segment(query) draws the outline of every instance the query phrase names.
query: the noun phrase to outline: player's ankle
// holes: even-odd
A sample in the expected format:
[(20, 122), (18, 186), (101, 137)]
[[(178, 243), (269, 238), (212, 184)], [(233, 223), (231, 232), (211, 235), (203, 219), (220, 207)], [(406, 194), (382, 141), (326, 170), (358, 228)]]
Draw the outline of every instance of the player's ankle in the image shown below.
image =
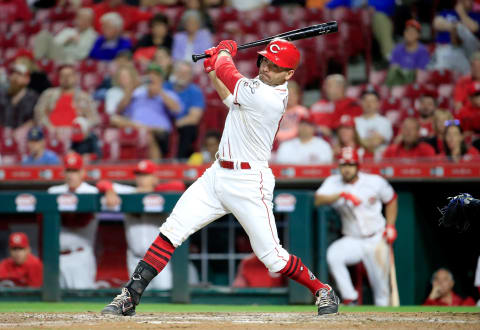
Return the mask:
[(134, 304), (138, 305), (141, 297), (146, 288), (150, 282), (158, 273), (156, 269), (147, 263), (141, 260), (138, 264), (133, 273), (129, 281), (126, 286), (132, 297)]

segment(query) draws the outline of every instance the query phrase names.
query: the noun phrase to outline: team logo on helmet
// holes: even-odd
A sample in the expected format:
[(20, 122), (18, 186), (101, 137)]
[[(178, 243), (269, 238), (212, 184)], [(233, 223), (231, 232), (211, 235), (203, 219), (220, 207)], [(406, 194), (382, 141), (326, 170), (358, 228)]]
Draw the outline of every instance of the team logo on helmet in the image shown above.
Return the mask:
[(271, 44), (269, 48), (271, 52), (276, 54), (277, 53), (281, 50), (280, 46), (279, 46), (276, 44)]

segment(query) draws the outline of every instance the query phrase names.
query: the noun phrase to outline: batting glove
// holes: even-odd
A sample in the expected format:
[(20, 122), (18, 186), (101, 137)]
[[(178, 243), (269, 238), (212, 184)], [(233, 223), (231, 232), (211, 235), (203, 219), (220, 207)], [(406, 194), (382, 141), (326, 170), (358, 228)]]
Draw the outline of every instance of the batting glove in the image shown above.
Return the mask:
[(392, 244), (396, 239), (398, 235), (397, 232), (396, 228), (393, 225), (387, 224), (385, 230), (383, 234), (383, 236), (388, 244)]
[(231, 40), (222, 40), (216, 48), (217, 53), (218, 53), (223, 50), (224, 50), (230, 53), (230, 54), (233, 58), (236, 54), (237, 52), (237, 44), (235, 41)]
[(345, 199), (347, 201), (351, 201), (354, 206), (359, 206), (361, 204), (361, 200), (352, 194), (346, 192), (342, 192), (340, 195), (340, 197)]
[(216, 49), (217, 48), (213, 47), (211, 48), (210, 48), (205, 51), (205, 54), (210, 55), (210, 57), (205, 58), (203, 65), (204, 65), (204, 70), (207, 74), (215, 70), (215, 63), (217, 59), (217, 54)]

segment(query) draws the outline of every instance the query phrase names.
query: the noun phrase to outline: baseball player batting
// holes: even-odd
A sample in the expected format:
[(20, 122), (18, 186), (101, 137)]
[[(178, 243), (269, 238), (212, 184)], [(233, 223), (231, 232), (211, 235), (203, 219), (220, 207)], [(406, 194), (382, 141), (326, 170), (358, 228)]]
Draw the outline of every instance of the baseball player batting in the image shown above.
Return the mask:
[(287, 81), (292, 78), (300, 60), (300, 53), (292, 43), (282, 39), (273, 39), (258, 56), (259, 75), (253, 79), (248, 79), (239, 73), (232, 60), (238, 51), (236, 42), (229, 40), (222, 41), (218, 46), (207, 50), (206, 54), (210, 56), (204, 61), (204, 67), (220, 97), (229, 110), (216, 159), (212, 166), (195, 182), (186, 191), (178, 201), (171, 214), (160, 228), (160, 233), (136, 268), (130, 280), (119, 295), (101, 311), (105, 314), (124, 315), (133, 315), (143, 293), (151, 280), (164, 269), (176, 248), (193, 233), (224, 215), (232, 213), (242, 226), (248, 235), (254, 252), (270, 272), (279, 273), (307, 287), (315, 297), (319, 315), (337, 313), (339, 300), (330, 286), (319, 281), (302, 262), (300, 258), (287, 252), (280, 244), (272, 208), (272, 201), (275, 179), (268, 165), (272, 146), (280, 121), (285, 111), (288, 96)]

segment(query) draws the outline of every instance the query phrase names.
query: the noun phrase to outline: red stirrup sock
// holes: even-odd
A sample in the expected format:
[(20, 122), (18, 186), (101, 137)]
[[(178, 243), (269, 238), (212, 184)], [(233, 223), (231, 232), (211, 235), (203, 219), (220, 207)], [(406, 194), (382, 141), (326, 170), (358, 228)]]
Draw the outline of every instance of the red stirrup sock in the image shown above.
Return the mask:
[(147, 251), (143, 259), (143, 261), (155, 268), (159, 274), (170, 260), (175, 249), (175, 248), (172, 244), (167, 237), (160, 233), (159, 235)]
[(305, 286), (315, 295), (318, 290), (322, 288), (327, 288), (327, 286), (318, 280), (308, 268), (302, 263), (301, 259), (294, 255), (290, 255), (290, 257), (286, 265), (279, 273)]

